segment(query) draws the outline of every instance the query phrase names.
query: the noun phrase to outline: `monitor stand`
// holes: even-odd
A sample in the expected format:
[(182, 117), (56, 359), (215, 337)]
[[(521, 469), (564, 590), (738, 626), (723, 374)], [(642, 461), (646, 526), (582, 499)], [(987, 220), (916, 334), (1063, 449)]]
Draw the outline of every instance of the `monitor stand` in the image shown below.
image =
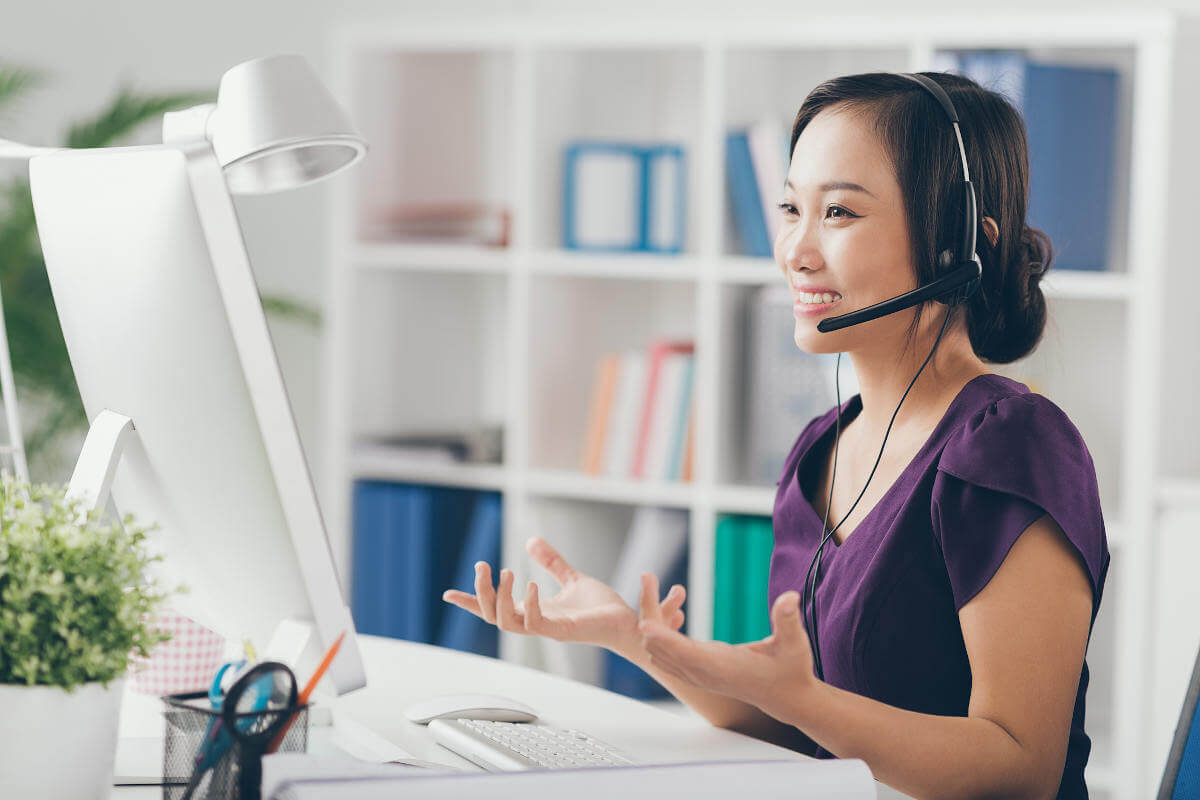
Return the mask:
[[(113, 478), (129, 436), (136, 432), (132, 418), (104, 408), (91, 425), (67, 489), (67, 497), (81, 500), (80, 520), (91, 510), (104, 507), (108, 502)], [(278, 623), (264, 652), (266, 658), (281, 661), (292, 667), (298, 676), (312, 673), (323, 655), (319, 650), (312, 620), (286, 619)]]

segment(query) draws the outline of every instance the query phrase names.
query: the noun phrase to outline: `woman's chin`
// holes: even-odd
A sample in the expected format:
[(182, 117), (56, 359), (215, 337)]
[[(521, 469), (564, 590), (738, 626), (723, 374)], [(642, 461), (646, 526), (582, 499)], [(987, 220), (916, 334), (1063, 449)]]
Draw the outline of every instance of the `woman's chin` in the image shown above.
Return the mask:
[(839, 337), (826, 333), (819, 332), (816, 327), (816, 321), (797, 320), (794, 332), (794, 341), (797, 347), (803, 351), (812, 354), (838, 353), (843, 349), (837, 346)]

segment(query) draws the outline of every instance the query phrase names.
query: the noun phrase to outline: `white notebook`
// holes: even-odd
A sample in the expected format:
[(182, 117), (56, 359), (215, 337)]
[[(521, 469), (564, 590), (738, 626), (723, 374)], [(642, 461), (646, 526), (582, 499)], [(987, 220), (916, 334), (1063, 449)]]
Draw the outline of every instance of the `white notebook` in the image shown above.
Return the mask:
[(857, 759), (717, 762), (514, 772), (436, 772), (409, 767), (342, 762), (343, 772), (331, 761), (318, 766), (303, 754), (277, 754), (263, 758), (263, 800), (371, 800), (414, 797), (453, 800), (465, 797), (531, 800), (607, 800), (613, 797), (638, 798), (687, 797), (691, 800), (723, 800), (752, 793), (755, 800), (817, 798), (832, 800), (874, 800), (877, 796), (876, 784), (865, 762)]

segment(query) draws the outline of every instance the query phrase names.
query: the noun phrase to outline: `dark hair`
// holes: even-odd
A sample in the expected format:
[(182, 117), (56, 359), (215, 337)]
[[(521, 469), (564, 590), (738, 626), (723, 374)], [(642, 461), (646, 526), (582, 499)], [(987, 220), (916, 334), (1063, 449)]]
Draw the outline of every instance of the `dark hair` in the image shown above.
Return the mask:
[[(1047, 317), (1046, 301), (1038, 283), (1054, 257), (1049, 236), (1025, 224), (1029, 195), (1029, 163), (1026, 131), (1022, 118), (1006, 97), (953, 73), (924, 72), (944, 88), (957, 110), (980, 219), (976, 250), (982, 263), (982, 280), (977, 292), (954, 312), (964, 315), (972, 349), (979, 358), (992, 363), (1009, 363), (1032, 353), (1042, 337)], [(891, 160), (904, 198), (918, 286), (929, 282), (938, 274), (937, 253), (953, 247), (961, 226), (961, 161), (952, 126), (933, 96), (914, 82), (893, 73), (867, 73), (836, 78), (821, 83), (806, 97), (793, 123), (789, 153), (793, 153), (801, 132), (818, 113), (835, 106), (870, 120)], [(994, 247), (981, 226), (984, 215), (995, 220), (999, 234)], [(908, 333), (908, 346), (912, 344), (927, 302), (919, 305)]]

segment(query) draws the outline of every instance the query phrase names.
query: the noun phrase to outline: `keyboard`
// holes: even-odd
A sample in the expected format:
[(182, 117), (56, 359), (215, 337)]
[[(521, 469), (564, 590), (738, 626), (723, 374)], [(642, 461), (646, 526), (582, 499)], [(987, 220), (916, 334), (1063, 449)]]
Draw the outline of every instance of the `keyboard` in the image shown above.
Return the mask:
[(603, 766), (628, 766), (636, 763), (626, 755), (606, 744), (582, 732), (538, 723), (520, 723), (462, 719), (434, 719), (428, 726), (436, 742), (466, 759), (490, 771), (508, 771)]

